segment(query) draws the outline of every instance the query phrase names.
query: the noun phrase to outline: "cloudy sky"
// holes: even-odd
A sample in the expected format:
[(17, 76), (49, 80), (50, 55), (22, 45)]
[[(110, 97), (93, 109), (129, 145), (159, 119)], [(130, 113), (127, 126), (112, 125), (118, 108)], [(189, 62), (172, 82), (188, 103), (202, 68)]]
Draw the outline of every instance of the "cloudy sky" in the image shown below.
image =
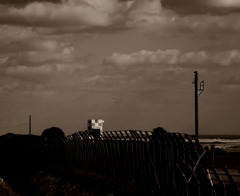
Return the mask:
[(205, 80), (205, 89), (199, 98), (199, 127), (200, 133), (219, 134), (239, 133), (240, 95), (240, 1), (235, 0), (97, 0), (0, 0), (0, 135), (8, 132), (21, 133), (28, 133), (28, 115), (32, 115), (32, 133), (41, 134), (44, 129), (54, 126), (62, 128), (67, 135), (87, 128), (87, 119), (104, 119), (104, 130), (124, 130), (128, 129), (151, 130), (156, 127), (161, 126), (170, 131), (194, 133), (194, 87), (193, 83), (194, 71), (198, 71), (200, 81)]

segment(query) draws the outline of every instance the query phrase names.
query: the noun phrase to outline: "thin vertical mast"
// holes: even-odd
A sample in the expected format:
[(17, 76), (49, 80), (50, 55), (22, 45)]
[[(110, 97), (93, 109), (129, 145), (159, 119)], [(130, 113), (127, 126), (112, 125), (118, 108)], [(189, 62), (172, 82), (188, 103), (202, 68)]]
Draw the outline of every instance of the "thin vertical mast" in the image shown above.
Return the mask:
[(195, 100), (195, 135), (197, 139), (199, 135), (198, 117), (198, 72), (196, 71), (194, 72), (195, 76), (194, 78), (194, 82), (195, 90), (194, 88)]
[(31, 115), (29, 115), (29, 135), (31, 135)]
[(195, 105), (195, 135), (197, 139), (199, 135), (199, 131), (198, 116), (198, 98), (203, 91), (204, 89), (204, 81), (201, 81), (200, 83), (200, 87), (198, 90), (198, 72), (196, 71), (193, 73), (195, 74), (194, 77), (194, 89)]

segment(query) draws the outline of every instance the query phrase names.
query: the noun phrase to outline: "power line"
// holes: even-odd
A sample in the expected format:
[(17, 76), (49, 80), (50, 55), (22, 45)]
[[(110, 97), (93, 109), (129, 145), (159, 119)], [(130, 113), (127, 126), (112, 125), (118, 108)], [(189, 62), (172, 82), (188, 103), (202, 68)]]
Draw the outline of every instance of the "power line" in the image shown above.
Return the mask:
[(21, 123), (21, 124), (10, 126), (0, 127), (0, 129), (12, 128), (21, 127), (27, 125), (29, 123)]

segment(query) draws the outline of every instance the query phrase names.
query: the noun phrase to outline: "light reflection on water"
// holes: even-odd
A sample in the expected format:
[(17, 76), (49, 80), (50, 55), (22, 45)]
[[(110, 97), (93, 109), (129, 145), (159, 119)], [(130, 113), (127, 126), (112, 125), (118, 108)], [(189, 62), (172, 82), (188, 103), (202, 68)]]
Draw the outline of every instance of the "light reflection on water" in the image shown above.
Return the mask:
[(221, 149), (227, 152), (240, 152), (240, 139), (227, 139), (215, 138), (213, 139), (199, 139), (199, 141), (204, 147), (207, 146), (210, 148), (212, 144), (213, 145), (214, 145), (216, 149)]

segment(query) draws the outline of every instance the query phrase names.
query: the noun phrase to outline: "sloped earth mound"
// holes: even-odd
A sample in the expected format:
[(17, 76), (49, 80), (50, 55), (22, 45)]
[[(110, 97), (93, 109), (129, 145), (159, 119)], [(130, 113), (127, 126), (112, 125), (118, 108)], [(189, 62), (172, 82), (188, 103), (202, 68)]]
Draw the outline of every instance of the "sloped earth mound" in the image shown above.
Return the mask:
[(17, 195), (9, 185), (1, 178), (0, 179), (0, 195), (3, 196), (17, 196)]

